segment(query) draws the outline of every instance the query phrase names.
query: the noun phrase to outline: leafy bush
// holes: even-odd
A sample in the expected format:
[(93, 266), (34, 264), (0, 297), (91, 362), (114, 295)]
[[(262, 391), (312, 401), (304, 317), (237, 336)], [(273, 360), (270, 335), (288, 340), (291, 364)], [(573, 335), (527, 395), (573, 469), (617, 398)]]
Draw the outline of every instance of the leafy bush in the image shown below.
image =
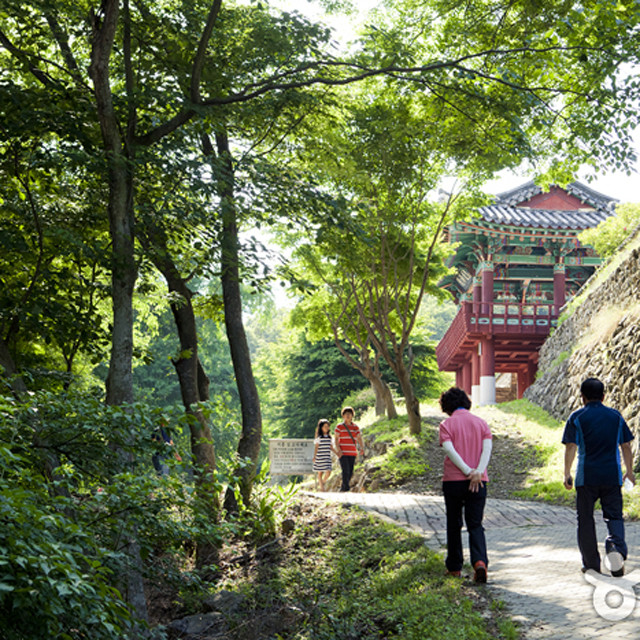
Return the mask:
[(4, 640), (23, 640), (27, 638), (80, 638), (111, 639), (122, 636), (132, 620), (113, 582), (113, 571), (108, 567), (122, 564), (120, 553), (101, 546), (91, 530), (86, 529), (68, 515), (77, 508), (72, 500), (63, 497), (51, 498), (47, 484), (24, 456), (11, 451), (9, 447), (3, 445), (0, 449), (0, 493), (3, 497), (0, 504), (0, 621)]
[(356, 416), (360, 415), (371, 407), (375, 406), (376, 401), (374, 392), (371, 387), (367, 387), (351, 394), (344, 399), (341, 406), (351, 406), (354, 410)]
[[(150, 436), (156, 416), (147, 406), (107, 407), (99, 399), (88, 396), (67, 396), (41, 392), (20, 403), (0, 397), (0, 560), (0, 624), (4, 640), (27, 640), (45, 638), (114, 640), (126, 636), (134, 623), (119, 591), (131, 568), (131, 558), (127, 553), (131, 539), (135, 539), (140, 548), (143, 575), (152, 566), (154, 579), (184, 580), (185, 551), (203, 538), (219, 547), (230, 525), (217, 524), (210, 507), (197, 498), (194, 486), (178, 468), (167, 478), (155, 476), (150, 461), (154, 446)], [(206, 490), (211, 497), (221, 490), (216, 480)]]
[(426, 471), (428, 467), (421, 451), (414, 443), (400, 443), (389, 450), (379, 472), (382, 475), (394, 483), (399, 483), (410, 478), (422, 476)]
[(601, 258), (606, 258), (614, 254), (619, 246), (640, 222), (640, 205), (636, 204), (623, 204), (616, 207), (616, 215), (608, 218), (599, 224), (597, 227), (583, 231), (578, 237), (581, 243), (592, 246)]
[[(249, 505), (244, 502), (238, 486), (235, 487), (235, 495), (239, 508), (239, 513), (233, 521), (237, 534), (257, 544), (276, 535), (277, 527), (283, 516), (299, 489), (299, 485), (291, 483), (285, 486), (269, 485), (269, 461), (265, 459), (254, 481), (252, 500)], [(237, 479), (231, 478), (232, 487)]]

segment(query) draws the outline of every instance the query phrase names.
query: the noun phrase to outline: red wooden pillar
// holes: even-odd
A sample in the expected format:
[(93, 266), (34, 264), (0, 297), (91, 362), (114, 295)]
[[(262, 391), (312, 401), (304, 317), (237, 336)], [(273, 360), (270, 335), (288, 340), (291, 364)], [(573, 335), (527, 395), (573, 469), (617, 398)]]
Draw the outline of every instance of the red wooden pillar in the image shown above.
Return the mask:
[(553, 279), (554, 293), (554, 311), (556, 315), (559, 315), (560, 311), (566, 300), (566, 282), (565, 265), (560, 263), (554, 265)]
[(495, 404), (496, 398), (495, 367), (495, 356), (493, 339), (490, 337), (482, 339), (480, 361), (479, 400), (479, 405)]
[(520, 400), (523, 396), (524, 392), (528, 386), (528, 381), (529, 375), (527, 369), (522, 369), (517, 372), (517, 396)]
[(463, 366), (462, 371), (462, 388), (471, 398), (472, 388), (472, 364), (471, 360), (467, 360)]
[(534, 383), (537, 366), (535, 362), (529, 361), (524, 368), (518, 371), (517, 384), (518, 386), (517, 393), (518, 399), (522, 398), (525, 390)]
[(482, 281), (480, 277), (476, 275), (473, 280), (473, 314), (478, 315), (480, 311), (480, 305), (482, 298)]
[(486, 315), (490, 313), (494, 297), (494, 293), (493, 289), (494, 283), (494, 268), (493, 263), (486, 261), (481, 263), (480, 267), (481, 275), (481, 313)]

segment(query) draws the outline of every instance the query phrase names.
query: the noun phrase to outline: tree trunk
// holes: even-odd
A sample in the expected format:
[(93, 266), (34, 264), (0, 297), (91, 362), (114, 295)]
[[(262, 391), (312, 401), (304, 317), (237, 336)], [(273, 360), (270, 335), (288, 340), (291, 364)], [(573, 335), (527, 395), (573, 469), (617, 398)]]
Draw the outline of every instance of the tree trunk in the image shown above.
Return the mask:
[(417, 436), (421, 431), (421, 419), (419, 407), (419, 402), (414, 392), (409, 373), (402, 359), (398, 358), (395, 369), (403, 394), (407, 411), (407, 415), (411, 433)]
[[(242, 318), (242, 304), (240, 288), (239, 261), (239, 244), (236, 206), (234, 199), (234, 183), (233, 166), (226, 132), (217, 132), (216, 137), (218, 156), (218, 173), (217, 177), (221, 202), (223, 228), (221, 240), (221, 280), (223, 293), (225, 324), (241, 404), (242, 418), (242, 433), (238, 446), (237, 453), (241, 460), (249, 459), (251, 463), (239, 465), (236, 470), (240, 484), (240, 492), (245, 503), (249, 503), (260, 449), (262, 434), (262, 425), (260, 403), (253, 373), (248, 344)], [(228, 512), (237, 512), (238, 506), (232, 487), (226, 493), (224, 505)]]
[(112, 347), (107, 382), (107, 403), (117, 405), (133, 401), (132, 359), (133, 355), (133, 307), (132, 300), (137, 271), (134, 255), (133, 215), (133, 180), (130, 169), (133, 159), (131, 149), (123, 150), (123, 143), (111, 93), (109, 65), (118, 20), (119, 4), (118, 0), (105, 0), (103, 4), (104, 14), (102, 22), (95, 30), (89, 74), (93, 82), (97, 111), (107, 159), (109, 188), (108, 207), (109, 226), (112, 243), (112, 295), (113, 317)]
[[(199, 406), (199, 402), (206, 402), (209, 398), (209, 380), (199, 359), (198, 349), (197, 325), (192, 302), (192, 292), (168, 253), (166, 239), (162, 232), (148, 219), (139, 231), (138, 236), (148, 256), (166, 280), (169, 292), (176, 294), (180, 297), (180, 301), (170, 304), (180, 343), (180, 355), (172, 361), (178, 376), (183, 404), (187, 413), (196, 419), (189, 422), (191, 451), (194, 463), (198, 498), (209, 513), (211, 520), (217, 521), (219, 516), (219, 496), (212, 491), (211, 481), (216, 467), (215, 450), (209, 423)], [(196, 547), (196, 566), (201, 568), (217, 562), (218, 550), (216, 546), (205, 542), (199, 542)]]
[[(103, 139), (108, 169), (109, 192), (108, 201), (108, 211), (110, 234), (112, 245), (112, 294), (113, 316), (112, 347), (106, 386), (106, 403), (112, 405), (119, 405), (134, 402), (132, 369), (133, 347), (133, 294), (137, 273), (134, 251), (133, 177), (131, 173), (134, 159), (132, 147), (123, 145), (120, 133), (120, 126), (115, 112), (111, 90), (109, 65), (119, 18), (119, 0), (104, 0), (102, 4), (102, 19), (95, 22), (89, 71), (93, 86), (96, 103), (96, 109)], [(131, 567), (126, 578), (125, 596), (135, 618), (147, 622), (148, 616), (142, 574), (142, 564), (135, 530), (129, 532), (127, 550)], [(146, 635), (141, 629), (134, 629), (140, 638)]]
[(391, 392), (385, 381), (380, 377), (373, 376), (370, 380), (370, 382), (374, 390), (376, 398), (376, 415), (378, 416), (383, 415), (386, 411), (387, 418), (392, 419), (397, 418), (398, 416)]
[(383, 415), (386, 408), (387, 418), (392, 419), (397, 417), (397, 413), (390, 389), (382, 377), (379, 368), (379, 361), (380, 355), (377, 351), (372, 360), (369, 350), (370, 345), (368, 340), (363, 344), (347, 338), (345, 339), (357, 352), (359, 356), (359, 360), (354, 359), (344, 346), (339, 336), (336, 324), (332, 323), (332, 328), (334, 339), (334, 343), (350, 365), (362, 374), (370, 383), (374, 391), (376, 399), (376, 416)]
[(373, 390), (375, 395), (375, 414), (377, 417), (385, 415), (385, 407), (384, 400), (382, 395), (381, 390), (373, 381), (370, 381)]
[(4, 339), (0, 338), (0, 368), (2, 369), (0, 372), (6, 379), (10, 387), (12, 392), (16, 397), (27, 392), (27, 388), (22, 377), (18, 373), (14, 361), (7, 344)]

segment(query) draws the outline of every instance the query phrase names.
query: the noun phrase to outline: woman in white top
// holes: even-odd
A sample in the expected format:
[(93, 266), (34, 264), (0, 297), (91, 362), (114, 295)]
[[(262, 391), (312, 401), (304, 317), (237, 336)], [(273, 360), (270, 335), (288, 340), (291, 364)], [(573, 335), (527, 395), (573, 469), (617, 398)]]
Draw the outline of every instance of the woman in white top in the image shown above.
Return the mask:
[(332, 466), (332, 462), (331, 453), (336, 451), (333, 447), (329, 421), (325, 419), (320, 419), (317, 423), (314, 453), (313, 458), (313, 471), (317, 472), (320, 491), (325, 491), (324, 484), (331, 474)]

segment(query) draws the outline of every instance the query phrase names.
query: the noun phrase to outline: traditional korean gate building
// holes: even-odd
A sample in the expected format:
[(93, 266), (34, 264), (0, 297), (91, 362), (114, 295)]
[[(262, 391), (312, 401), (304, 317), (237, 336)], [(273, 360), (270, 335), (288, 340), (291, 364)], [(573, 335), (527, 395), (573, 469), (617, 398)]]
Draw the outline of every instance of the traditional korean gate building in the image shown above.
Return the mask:
[(496, 403), (496, 374), (510, 373), (517, 382), (517, 398), (533, 382), (537, 367), (538, 351), (556, 322), (561, 309), (579, 289), (601, 262), (592, 247), (580, 245), (577, 235), (584, 229), (594, 227), (613, 214), (616, 200), (603, 195), (576, 181), (564, 189), (554, 185), (547, 193), (530, 181), (516, 189), (499, 194), (492, 205), (480, 208), (477, 217), (465, 222), (456, 222), (447, 229), (448, 241), (459, 244), (448, 265), (455, 268), (455, 274), (446, 277), (441, 284), (451, 292), (459, 307), (457, 315), (436, 349), (439, 369), (456, 373), (456, 384), (467, 391), (475, 405)]

